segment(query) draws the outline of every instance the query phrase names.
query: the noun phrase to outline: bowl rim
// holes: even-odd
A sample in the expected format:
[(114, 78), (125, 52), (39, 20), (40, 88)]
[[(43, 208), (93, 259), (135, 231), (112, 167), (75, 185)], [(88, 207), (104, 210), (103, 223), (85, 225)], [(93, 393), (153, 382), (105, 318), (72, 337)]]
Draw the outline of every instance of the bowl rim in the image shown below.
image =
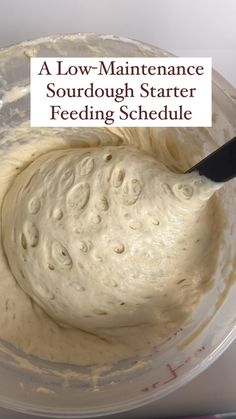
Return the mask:
[[(78, 410), (78, 408), (68, 408), (59, 410), (39, 407), (34, 404), (23, 402), (18, 402), (13, 399), (0, 396), (0, 406), (4, 408), (19, 412), (36, 416), (54, 417), (61, 418), (88, 418), (106, 416), (112, 414), (116, 414), (139, 408), (153, 402), (165, 397), (184, 386), (209, 367), (217, 360), (236, 338), (236, 323), (222, 341), (197, 365), (193, 367), (187, 372), (173, 382), (168, 383), (162, 388), (155, 391), (134, 397), (126, 401), (113, 402), (112, 405), (107, 405), (100, 408), (86, 408)], [(175, 56), (175, 55), (155, 45), (135, 39), (112, 34), (89, 32), (71, 32), (73, 33), (58, 34), (58, 33), (15, 43), (0, 48), (0, 54), (11, 50), (17, 47), (22, 48), (31, 47), (37, 44), (49, 41), (56, 41), (62, 39), (75, 40), (82, 36), (86, 36), (90, 35), (102, 39), (118, 40), (127, 43), (131, 43), (152, 49), (154, 52), (159, 50), (167, 56)], [(219, 73), (213, 69), (214, 83), (218, 86), (231, 101), (236, 104), (236, 88)]]

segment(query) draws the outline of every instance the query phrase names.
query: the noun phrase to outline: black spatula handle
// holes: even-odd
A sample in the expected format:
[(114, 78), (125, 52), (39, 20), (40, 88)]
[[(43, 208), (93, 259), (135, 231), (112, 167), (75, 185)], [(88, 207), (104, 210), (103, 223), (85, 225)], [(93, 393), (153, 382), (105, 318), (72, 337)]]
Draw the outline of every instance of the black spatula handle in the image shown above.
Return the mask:
[(216, 182), (225, 182), (231, 179), (236, 176), (236, 137), (226, 143), (211, 154), (198, 163), (186, 172), (187, 173), (194, 171), (198, 171), (199, 173)]

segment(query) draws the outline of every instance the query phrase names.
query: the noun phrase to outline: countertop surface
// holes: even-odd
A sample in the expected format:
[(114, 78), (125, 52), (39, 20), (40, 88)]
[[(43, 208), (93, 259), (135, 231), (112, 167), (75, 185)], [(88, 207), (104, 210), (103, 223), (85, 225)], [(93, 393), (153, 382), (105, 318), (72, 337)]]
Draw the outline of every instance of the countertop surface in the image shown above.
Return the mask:
[[(179, 56), (211, 56), (213, 60), (213, 66), (229, 81), (236, 87), (236, 28), (235, 24), (236, 8), (236, 0), (200, 0), (196, 1), (184, 0), (69, 0), (42, 0), (38, 2), (30, 0), (0, 0), (0, 48), (16, 42), (39, 37), (54, 33), (85, 32), (111, 33), (145, 41), (163, 48)], [(161, 400), (139, 409), (130, 412), (112, 416), (112, 418), (153, 418), (185, 416), (236, 411), (236, 342), (234, 342), (218, 360), (203, 373), (181, 389)], [(0, 409), (0, 418), (9, 419), (24, 419), (25, 415)]]

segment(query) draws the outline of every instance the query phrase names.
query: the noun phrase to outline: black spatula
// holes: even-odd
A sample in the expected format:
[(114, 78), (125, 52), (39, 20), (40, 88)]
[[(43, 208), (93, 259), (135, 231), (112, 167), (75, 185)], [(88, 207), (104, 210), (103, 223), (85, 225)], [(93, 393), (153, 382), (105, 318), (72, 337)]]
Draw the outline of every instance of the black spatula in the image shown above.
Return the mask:
[(185, 173), (189, 173), (194, 171), (198, 171), (200, 175), (203, 175), (215, 182), (225, 182), (231, 179), (236, 176), (236, 137), (235, 137), (229, 141), (208, 156), (191, 168)]

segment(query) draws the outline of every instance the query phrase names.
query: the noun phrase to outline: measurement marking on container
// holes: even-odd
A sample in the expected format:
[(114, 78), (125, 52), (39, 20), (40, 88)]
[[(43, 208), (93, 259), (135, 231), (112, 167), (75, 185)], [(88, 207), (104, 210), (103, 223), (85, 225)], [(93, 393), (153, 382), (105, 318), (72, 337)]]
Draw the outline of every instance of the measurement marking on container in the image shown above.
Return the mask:
[(146, 388), (141, 389), (142, 392), (147, 392), (155, 389), (162, 385), (164, 385), (174, 380), (178, 377), (178, 370), (184, 366), (192, 359), (198, 354), (205, 350), (205, 346), (202, 346), (195, 351), (192, 356), (187, 357), (183, 362), (175, 367), (174, 367), (169, 363), (168, 362), (165, 366), (165, 370), (167, 370), (168, 374), (171, 374), (170, 378), (168, 380), (164, 381), (157, 381), (149, 386), (144, 387)]

